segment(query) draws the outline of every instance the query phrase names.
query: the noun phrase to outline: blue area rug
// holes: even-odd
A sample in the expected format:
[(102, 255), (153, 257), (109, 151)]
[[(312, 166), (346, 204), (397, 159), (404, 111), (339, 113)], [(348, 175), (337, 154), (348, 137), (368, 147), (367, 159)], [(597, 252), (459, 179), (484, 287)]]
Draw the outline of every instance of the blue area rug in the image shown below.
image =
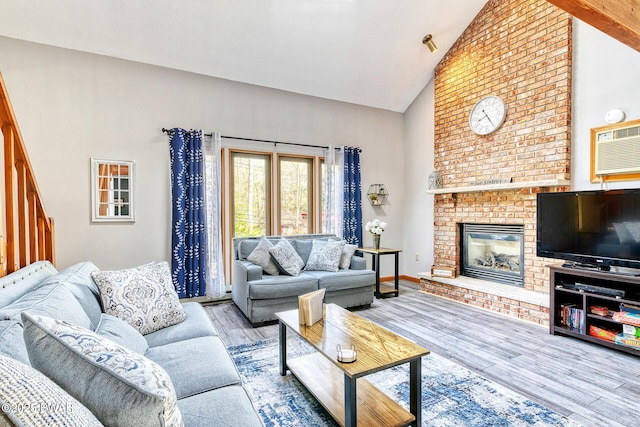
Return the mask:
[[(423, 376), (422, 409), (424, 426), (580, 426), (574, 422), (500, 385), (486, 379), (455, 363), (433, 353), (423, 358), (422, 364)], [(235, 362), (244, 383), (266, 426), (336, 426), (335, 421), (291, 373), (284, 377), (279, 374), (279, 359), (277, 338), (251, 344), (229, 347), (228, 349)], [(368, 376), (367, 379), (381, 390), (408, 409), (409, 384), (407, 364)], [(289, 358), (310, 353), (314, 350), (299, 338), (290, 336), (287, 341)]]

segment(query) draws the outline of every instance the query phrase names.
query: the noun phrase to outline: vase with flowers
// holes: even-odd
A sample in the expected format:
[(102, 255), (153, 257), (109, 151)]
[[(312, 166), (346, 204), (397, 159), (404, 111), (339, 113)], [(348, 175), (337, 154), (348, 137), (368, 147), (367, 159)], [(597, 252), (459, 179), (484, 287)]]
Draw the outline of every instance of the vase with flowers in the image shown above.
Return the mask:
[(387, 225), (387, 223), (376, 218), (372, 221), (367, 222), (365, 226), (365, 230), (369, 232), (372, 236), (373, 240), (373, 245), (374, 249), (380, 249), (380, 236), (384, 231)]

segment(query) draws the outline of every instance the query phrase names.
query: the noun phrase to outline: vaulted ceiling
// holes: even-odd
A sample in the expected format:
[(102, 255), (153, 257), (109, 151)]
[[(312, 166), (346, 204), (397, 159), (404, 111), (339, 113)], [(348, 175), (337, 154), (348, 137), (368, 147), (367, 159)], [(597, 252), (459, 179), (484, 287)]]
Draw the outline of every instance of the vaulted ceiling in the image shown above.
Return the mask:
[[(187, 1), (165, 0), (0, 0), (0, 35), (12, 38), (109, 56), (319, 97), (401, 112), (407, 108), (432, 77), (435, 66), (488, 0), (191, 0)], [(432, 55), (421, 40), (430, 33), (440, 50)]]
[[(488, 0), (191, 0), (187, 1), (165, 0), (0, 0), (0, 35), (23, 40), (119, 58), (303, 94), (401, 112), (407, 108), (432, 77), (435, 66)], [(634, 48), (640, 51), (640, 13), (638, 0), (548, 0), (556, 5)], [(426, 34), (432, 34), (439, 50), (432, 55), (421, 41)]]

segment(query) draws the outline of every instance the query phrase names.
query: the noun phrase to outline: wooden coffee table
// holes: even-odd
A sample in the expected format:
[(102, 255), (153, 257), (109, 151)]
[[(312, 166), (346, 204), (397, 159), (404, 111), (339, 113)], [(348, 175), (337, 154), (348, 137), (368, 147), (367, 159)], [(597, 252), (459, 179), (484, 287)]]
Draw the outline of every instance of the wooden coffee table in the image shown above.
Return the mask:
[[(285, 376), (288, 368), (338, 422), (342, 426), (421, 426), (421, 358), (430, 351), (380, 326), (334, 304), (326, 304), (324, 319), (311, 326), (299, 325), (298, 310), (275, 313), (279, 320), (280, 374)], [(362, 377), (404, 363), (409, 363), (410, 399), (409, 412)], [(297, 334), (314, 347), (317, 352), (287, 361), (287, 328)], [(337, 362), (337, 345), (348, 348), (355, 344), (358, 359), (352, 363)]]

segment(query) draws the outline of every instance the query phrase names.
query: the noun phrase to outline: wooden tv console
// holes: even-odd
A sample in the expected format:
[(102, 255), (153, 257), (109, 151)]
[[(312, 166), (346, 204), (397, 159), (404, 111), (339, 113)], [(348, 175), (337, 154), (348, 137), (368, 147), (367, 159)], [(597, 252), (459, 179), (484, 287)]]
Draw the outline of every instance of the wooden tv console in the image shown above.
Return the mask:
[[(593, 313), (591, 307), (595, 306), (607, 308), (612, 311), (619, 311), (621, 303), (640, 307), (640, 277), (638, 276), (599, 271), (595, 269), (588, 269), (558, 266), (549, 266), (550, 270), (550, 333), (573, 337), (636, 355), (640, 355), (640, 348), (632, 347), (618, 344), (590, 335), (588, 330), (592, 326), (622, 333), (622, 324), (613, 320), (609, 315), (601, 315)], [(565, 325), (567, 311), (573, 309), (582, 310), (583, 321), (574, 327)], [(609, 292), (624, 291), (624, 296), (606, 294)], [(576, 284), (580, 287), (586, 287), (590, 289), (576, 289)], [(563, 322), (563, 307), (570, 307), (564, 310), (565, 319)]]

